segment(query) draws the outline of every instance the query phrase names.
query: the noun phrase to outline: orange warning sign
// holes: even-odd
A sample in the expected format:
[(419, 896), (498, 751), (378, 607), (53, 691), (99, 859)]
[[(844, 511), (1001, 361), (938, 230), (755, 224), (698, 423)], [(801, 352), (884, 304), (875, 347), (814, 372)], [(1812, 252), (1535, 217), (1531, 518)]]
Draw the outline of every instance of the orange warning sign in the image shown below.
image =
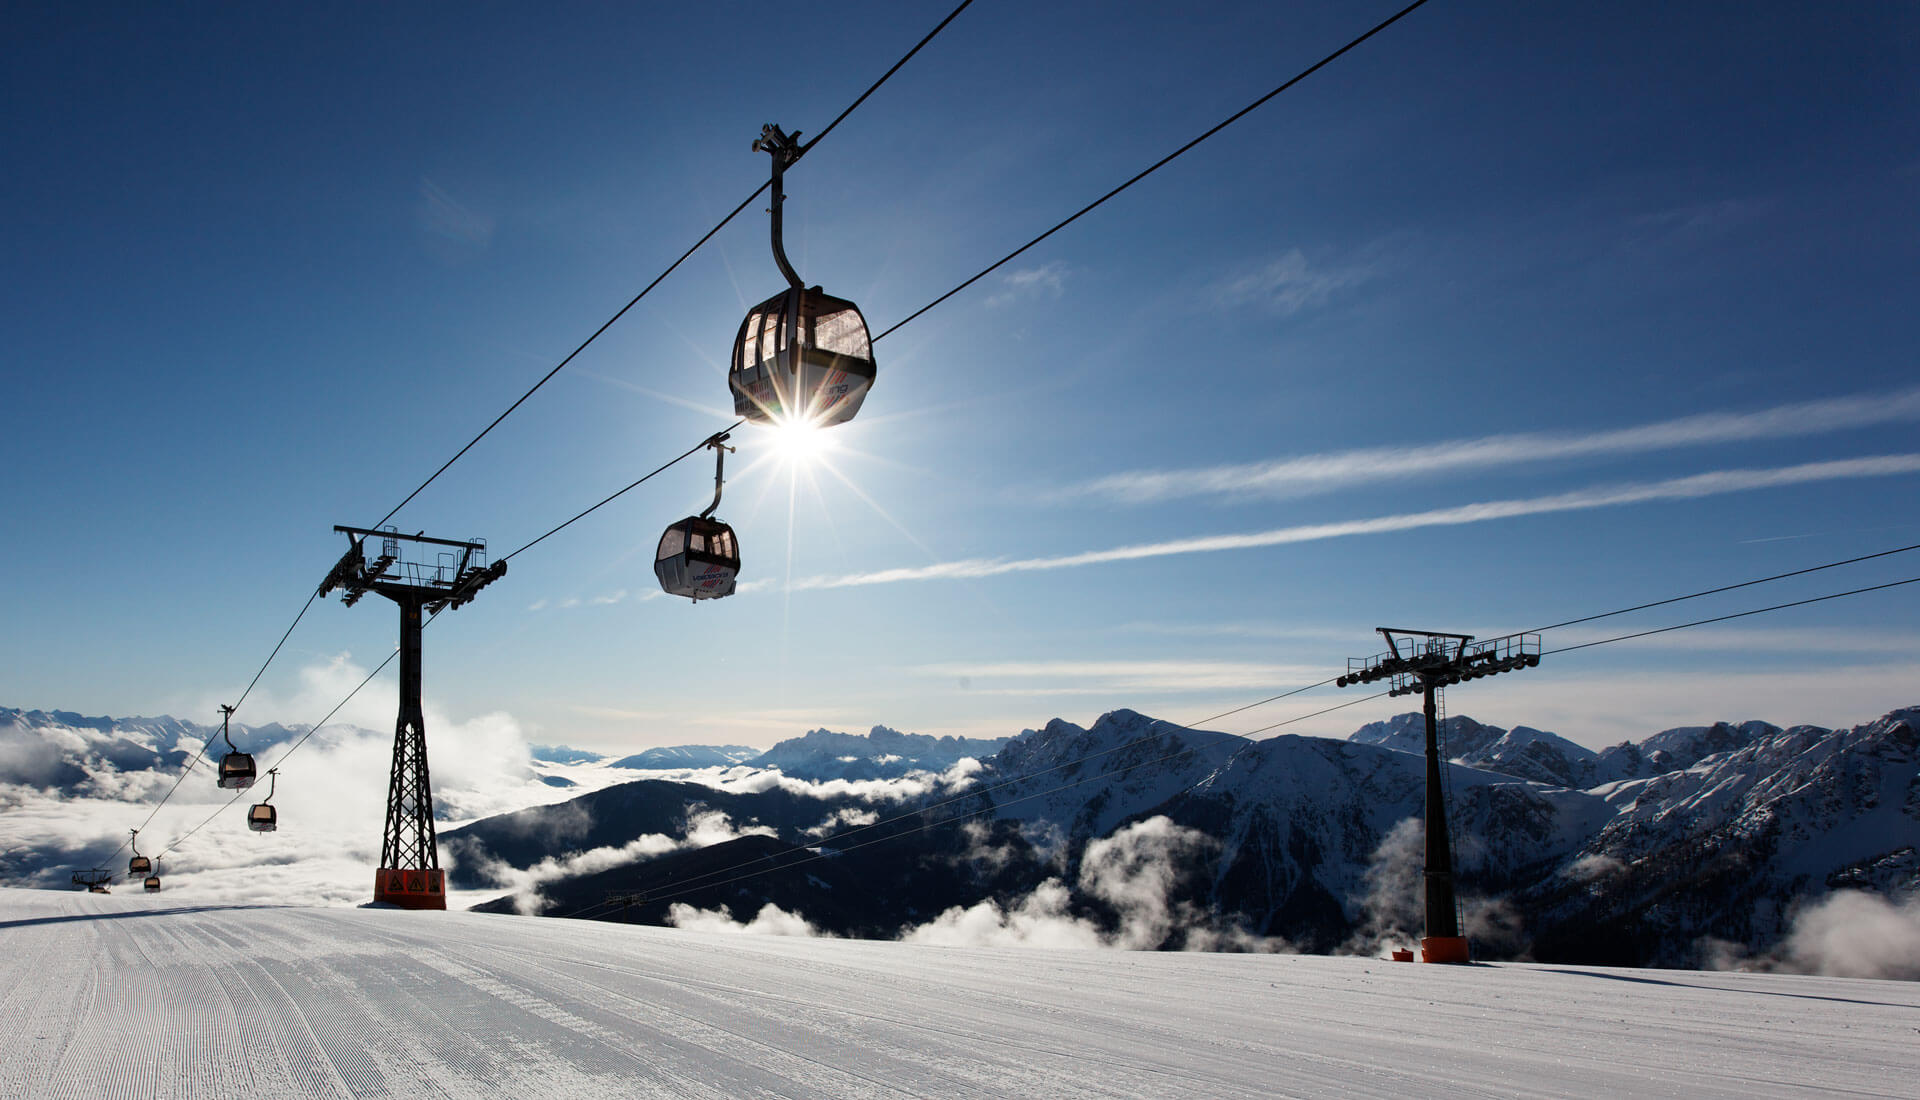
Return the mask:
[(406, 868), (380, 868), (376, 875), (374, 901), (408, 909), (444, 910), (446, 906), (445, 872), (437, 868), (420, 869)]

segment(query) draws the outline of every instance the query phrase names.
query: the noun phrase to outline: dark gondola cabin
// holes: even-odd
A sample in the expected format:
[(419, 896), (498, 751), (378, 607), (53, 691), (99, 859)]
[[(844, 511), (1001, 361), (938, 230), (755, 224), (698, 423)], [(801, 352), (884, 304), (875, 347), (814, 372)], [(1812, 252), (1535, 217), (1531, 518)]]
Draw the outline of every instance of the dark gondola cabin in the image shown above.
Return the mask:
[(144, 890), (149, 893), (160, 892), (162, 888), (161, 879), (156, 875), (150, 875), (144, 879)]
[(239, 790), (251, 787), (255, 780), (256, 773), (253, 755), (234, 751), (224, 755), (220, 761), (218, 785), (222, 788)]
[(723, 522), (699, 516), (691, 516), (670, 526), (662, 536), (656, 557), (655, 572), (664, 592), (697, 600), (718, 598), (734, 594), (740, 563), (737, 539), (732, 529)]
[(277, 809), (269, 803), (254, 804), (249, 810), (247, 824), (250, 830), (258, 832), (271, 832), (277, 830)]
[(807, 289), (791, 288), (755, 307), (746, 317), (737, 336), (729, 378), (737, 415), (761, 423), (800, 423), (822, 428), (853, 419), (877, 375), (868, 328), (856, 304), (824, 294), (819, 286)]
[(151, 860), (147, 857), (135, 855), (129, 862), (128, 877), (137, 877), (149, 874), (152, 870)]
[(223, 704), (220, 708), (222, 715), (221, 735), (228, 747), (227, 753), (222, 757), (218, 770), (218, 784), (220, 788), (238, 790), (248, 788), (254, 783), (256, 774), (252, 755), (238, 751), (231, 737), (231, 715), (237, 707)]

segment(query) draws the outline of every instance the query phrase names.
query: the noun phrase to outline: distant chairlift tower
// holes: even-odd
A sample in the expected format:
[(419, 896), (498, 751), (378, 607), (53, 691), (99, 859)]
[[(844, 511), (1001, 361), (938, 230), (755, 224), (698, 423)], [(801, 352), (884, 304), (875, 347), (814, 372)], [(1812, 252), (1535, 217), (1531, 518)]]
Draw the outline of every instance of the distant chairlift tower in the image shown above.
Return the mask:
[[(421, 698), (422, 614), (462, 607), (507, 570), (504, 559), (488, 566), (484, 541), (456, 541), (400, 534), (395, 529), (374, 530), (337, 526), (333, 529), (349, 536), (350, 547), (318, 588), (322, 598), (338, 587), (349, 607), (370, 591), (394, 601), (400, 608), (400, 671), (399, 704), (380, 866), (376, 874), (374, 900), (412, 909), (446, 909), (445, 873), (439, 868)], [(434, 565), (402, 559), (401, 543), (442, 548)], [(369, 564), (364, 553), (367, 539), (378, 536), (381, 555)]]
[(1425, 828), (1425, 934), (1420, 945), (1422, 961), (1432, 963), (1464, 963), (1470, 960), (1468, 940), (1461, 934), (1453, 880), (1452, 852), (1444, 799), (1443, 764), (1439, 754), (1436, 696), (1445, 686), (1538, 665), (1541, 656), (1538, 634), (1513, 635), (1474, 643), (1471, 635), (1379, 628), (1389, 647), (1388, 653), (1349, 660), (1349, 672), (1335, 680), (1338, 687), (1389, 680), (1389, 696), (1423, 694), (1426, 739)]

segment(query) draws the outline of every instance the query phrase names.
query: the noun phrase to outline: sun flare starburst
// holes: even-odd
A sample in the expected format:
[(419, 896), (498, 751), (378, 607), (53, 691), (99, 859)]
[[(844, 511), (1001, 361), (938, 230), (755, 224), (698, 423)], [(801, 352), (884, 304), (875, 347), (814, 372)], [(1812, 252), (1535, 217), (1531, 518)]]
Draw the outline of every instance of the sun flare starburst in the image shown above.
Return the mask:
[(813, 466), (835, 450), (833, 434), (815, 421), (797, 417), (777, 420), (769, 426), (768, 437), (773, 453), (786, 465), (793, 468), (805, 468)]

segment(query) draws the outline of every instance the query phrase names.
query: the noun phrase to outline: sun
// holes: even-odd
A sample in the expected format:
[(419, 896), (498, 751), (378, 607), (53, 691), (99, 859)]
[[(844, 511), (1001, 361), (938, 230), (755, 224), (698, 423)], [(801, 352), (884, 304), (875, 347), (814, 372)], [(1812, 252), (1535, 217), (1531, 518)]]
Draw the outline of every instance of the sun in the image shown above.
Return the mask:
[(801, 468), (813, 466), (835, 449), (832, 433), (813, 421), (796, 417), (777, 420), (769, 426), (769, 437), (773, 453), (789, 467)]

